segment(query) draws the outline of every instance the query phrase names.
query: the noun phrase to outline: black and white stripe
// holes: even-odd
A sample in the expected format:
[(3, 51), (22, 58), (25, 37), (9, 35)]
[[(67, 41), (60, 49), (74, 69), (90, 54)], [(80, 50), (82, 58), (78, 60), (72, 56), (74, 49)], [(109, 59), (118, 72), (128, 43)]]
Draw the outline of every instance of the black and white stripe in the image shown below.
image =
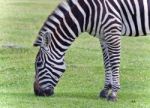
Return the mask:
[[(54, 87), (58, 82), (60, 77), (65, 70), (64, 58), (65, 52), (76, 38), (83, 32), (87, 32), (92, 35), (100, 39), (101, 44), (104, 58), (105, 74), (105, 85), (100, 95), (104, 97), (103, 94), (108, 95), (110, 99), (117, 96), (116, 95), (120, 87), (119, 77), (120, 57), (120, 36), (123, 35), (133, 36), (146, 35), (150, 33), (150, 0), (68, 0), (61, 3), (47, 19), (41, 29), (38, 37), (34, 44), (36, 46), (41, 46), (38, 54), (36, 60), (36, 79), (41, 87), (45, 88), (49, 86)], [(112, 90), (111, 94), (107, 94), (109, 90)]]

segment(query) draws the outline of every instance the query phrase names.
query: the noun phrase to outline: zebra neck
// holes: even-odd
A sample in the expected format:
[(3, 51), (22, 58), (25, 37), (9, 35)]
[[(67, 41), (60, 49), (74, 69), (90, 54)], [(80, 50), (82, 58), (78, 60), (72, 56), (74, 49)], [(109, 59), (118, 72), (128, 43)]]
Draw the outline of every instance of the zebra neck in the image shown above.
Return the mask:
[[(51, 46), (59, 56), (61, 56), (65, 54), (65, 52), (75, 39), (83, 32), (88, 32), (93, 35), (97, 34), (99, 30), (100, 26), (99, 26), (101, 22), (101, 18), (98, 18), (102, 11), (100, 11), (101, 9), (101, 4), (100, 0), (68, 0), (63, 2), (56, 8), (56, 9), (47, 19), (44, 24), (41, 30), (42, 31), (50, 31), (52, 35), (51, 36)], [(99, 11), (94, 11), (97, 10)]]

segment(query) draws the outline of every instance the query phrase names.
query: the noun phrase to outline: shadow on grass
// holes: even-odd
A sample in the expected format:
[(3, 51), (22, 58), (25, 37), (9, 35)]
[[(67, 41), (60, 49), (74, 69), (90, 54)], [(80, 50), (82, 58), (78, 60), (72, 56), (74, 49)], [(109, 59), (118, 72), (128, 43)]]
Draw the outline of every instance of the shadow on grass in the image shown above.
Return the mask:
[(57, 98), (61, 98), (59, 99), (63, 98), (66, 99), (64, 98), (68, 99), (66, 98), (79, 99), (87, 99), (94, 100), (98, 100), (99, 98), (97, 93), (76, 93), (78, 92), (74, 93), (70, 92), (60, 93), (61, 92), (57, 93), (56, 93), (52, 96), (47, 97), (35, 96), (34, 93), (2, 93), (1, 91), (0, 96), (1, 97), (11, 97), (26, 98), (42, 98), (40, 99), (44, 98), (42, 99), (46, 98), (50, 98), (54, 99)]
[(62, 92), (64, 93), (58, 92), (60, 93), (55, 93), (53, 97), (62, 98), (70, 98), (83, 99), (88, 99), (95, 100), (99, 99), (98, 94), (96, 93), (83, 93), (79, 92), (81, 93), (77, 92), (73, 93), (75, 92)]

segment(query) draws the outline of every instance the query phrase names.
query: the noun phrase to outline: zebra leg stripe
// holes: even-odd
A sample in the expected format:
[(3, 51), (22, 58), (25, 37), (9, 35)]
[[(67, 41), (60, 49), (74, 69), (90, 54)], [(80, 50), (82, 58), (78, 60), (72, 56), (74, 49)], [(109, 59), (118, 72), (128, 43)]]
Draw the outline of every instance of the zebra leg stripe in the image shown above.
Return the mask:
[(112, 71), (110, 65), (111, 67), (110, 63), (110, 60), (108, 59), (110, 59), (108, 51), (108, 48), (105, 42), (103, 41), (101, 41), (101, 45), (103, 53), (104, 64), (105, 70), (105, 84), (104, 89), (111, 89), (112, 83)]

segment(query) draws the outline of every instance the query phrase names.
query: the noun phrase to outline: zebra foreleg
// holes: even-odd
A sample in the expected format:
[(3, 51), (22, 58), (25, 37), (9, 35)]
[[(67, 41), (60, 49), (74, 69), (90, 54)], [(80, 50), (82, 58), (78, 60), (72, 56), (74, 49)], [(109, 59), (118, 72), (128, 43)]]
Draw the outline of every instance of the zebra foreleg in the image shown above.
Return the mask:
[(108, 47), (106, 43), (102, 40), (99, 41), (101, 41), (101, 45), (102, 49), (104, 62), (105, 72), (105, 83), (104, 88), (100, 93), (100, 97), (103, 98), (107, 98), (112, 87), (112, 71), (110, 67), (110, 62), (109, 58)]
[[(120, 32), (113, 32), (112, 34), (112, 36), (111, 36), (106, 39), (106, 44), (107, 42), (109, 54), (110, 56), (109, 55), (110, 59), (109, 57), (112, 73), (112, 90), (110, 94), (108, 95), (107, 99), (110, 101), (116, 101), (117, 99), (117, 93), (120, 88), (119, 72), (120, 64), (120, 47), (121, 49), (120, 45), (121, 47), (120, 42), (121, 44), (120, 39), (121, 38), (119, 34)], [(114, 33), (114, 36), (113, 34)], [(116, 35), (117, 34), (119, 35)]]

